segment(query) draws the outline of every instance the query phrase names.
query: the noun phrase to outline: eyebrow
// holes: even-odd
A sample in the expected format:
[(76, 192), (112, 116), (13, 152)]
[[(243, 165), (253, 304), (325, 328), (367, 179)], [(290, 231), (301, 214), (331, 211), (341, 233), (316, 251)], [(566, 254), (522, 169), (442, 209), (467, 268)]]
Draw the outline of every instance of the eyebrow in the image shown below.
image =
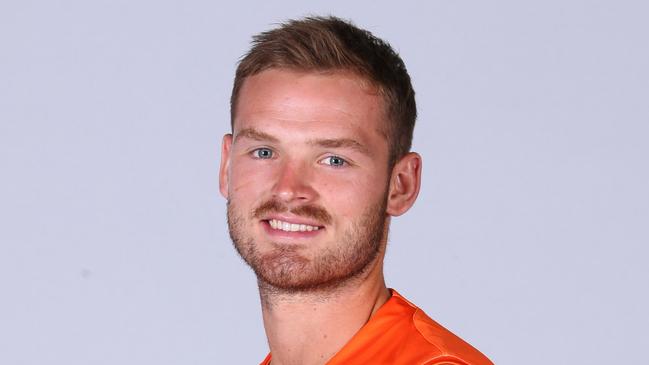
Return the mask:
[[(327, 138), (325, 139), (315, 139), (307, 141), (307, 144), (327, 148), (346, 148), (354, 150), (366, 155), (370, 155), (370, 151), (364, 145), (353, 139), (347, 138)], [(267, 133), (254, 128), (244, 128), (237, 133), (235, 137), (235, 142), (241, 138), (246, 138), (258, 141), (265, 141), (274, 143), (278, 143), (280, 142), (278, 138)]]
[(318, 139), (312, 140), (308, 142), (309, 144), (327, 148), (346, 148), (351, 149), (357, 151), (366, 155), (370, 155), (369, 150), (363, 145), (355, 140), (347, 138), (333, 138), (331, 139)]
[(253, 128), (244, 128), (237, 133), (235, 137), (235, 142), (241, 138), (248, 138), (253, 140), (262, 141), (267, 141), (275, 143), (279, 142), (279, 139), (267, 133), (258, 130)]

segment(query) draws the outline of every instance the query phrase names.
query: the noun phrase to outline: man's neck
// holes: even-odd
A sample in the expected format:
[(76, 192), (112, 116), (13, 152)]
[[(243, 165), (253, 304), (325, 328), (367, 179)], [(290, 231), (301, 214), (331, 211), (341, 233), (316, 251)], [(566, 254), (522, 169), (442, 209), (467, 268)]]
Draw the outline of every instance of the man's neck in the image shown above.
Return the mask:
[(335, 355), (389, 298), (390, 294), (384, 282), (382, 271), (382, 262), (375, 262), (372, 268), (365, 275), (337, 288), (320, 292), (289, 294), (269, 290), (260, 285), (260, 294), (262, 298), (262, 310), (265, 329), (272, 355), (272, 365), (322, 365)]

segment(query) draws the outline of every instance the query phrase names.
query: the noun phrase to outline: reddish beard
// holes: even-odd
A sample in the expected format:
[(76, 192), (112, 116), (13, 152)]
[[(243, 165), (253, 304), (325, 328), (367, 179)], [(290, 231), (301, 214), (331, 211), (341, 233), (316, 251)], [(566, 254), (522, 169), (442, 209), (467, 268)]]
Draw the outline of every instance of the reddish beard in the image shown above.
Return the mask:
[(314, 205), (303, 205), (289, 209), (285, 204), (276, 200), (266, 201), (254, 209), (246, 220), (233, 201), (228, 201), (227, 208), (228, 225), (230, 236), (237, 251), (242, 258), (253, 270), (257, 276), (260, 285), (268, 286), (286, 292), (302, 292), (334, 288), (364, 273), (377, 258), (387, 234), (386, 225), (386, 215), (387, 193), (382, 196), (380, 201), (367, 208), (362, 215), (352, 222), (351, 226), (343, 232), (337, 242), (327, 242), (325, 248), (306, 257), (300, 252), (303, 248), (292, 245), (284, 245), (272, 242), (269, 249), (262, 251), (252, 234), (255, 230), (252, 226), (258, 222), (264, 214), (289, 212), (293, 215), (314, 219), (326, 225), (333, 221), (332, 217), (324, 208)]
[(253, 209), (252, 218), (262, 219), (266, 215), (272, 213), (278, 213), (289, 212), (297, 216), (314, 219), (318, 222), (324, 225), (330, 224), (332, 219), (331, 215), (322, 207), (314, 205), (302, 205), (290, 209), (284, 204), (277, 200), (270, 200)]

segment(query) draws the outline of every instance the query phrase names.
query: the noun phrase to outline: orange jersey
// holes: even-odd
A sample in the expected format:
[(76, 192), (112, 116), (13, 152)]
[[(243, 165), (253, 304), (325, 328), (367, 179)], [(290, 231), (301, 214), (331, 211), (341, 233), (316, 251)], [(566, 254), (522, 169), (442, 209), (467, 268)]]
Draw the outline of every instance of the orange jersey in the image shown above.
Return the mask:
[[(423, 311), (391, 289), (392, 296), (351, 339), (345, 346), (328, 361), (326, 365), (353, 365), (358, 364), (389, 365), (494, 365), (491, 361), (476, 349), (428, 317)], [(260, 365), (271, 365), (271, 354), (270, 353)]]

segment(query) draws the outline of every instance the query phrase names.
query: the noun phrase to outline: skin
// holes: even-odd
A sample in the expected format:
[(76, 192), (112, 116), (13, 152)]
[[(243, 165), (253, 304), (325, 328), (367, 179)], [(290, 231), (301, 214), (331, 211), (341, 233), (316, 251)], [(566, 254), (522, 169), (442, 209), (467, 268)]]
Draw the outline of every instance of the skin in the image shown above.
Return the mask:
[[(382, 131), (386, 122), (382, 97), (361, 78), (348, 72), (310, 73), (279, 69), (269, 69), (246, 79), (240, 91), (233, 132), (223, 137), (220, 173), (220, 191), (228, 201), (228, 215), (231, 235), (238, 251), (257, 273), (265, 328), (273, 358), (273, 365), (302, 364), (323, 364), (339, 351), (389, 297), (383, 275), (383, 262), (390, 218), (405, 213), (414, 203), (419, 191), (421, 175), (421, 157), (415, 153), (407, 153), (389, 171), (388, 166), (388, 142)], [(311, 232), (288, 232), (272, 229), (268, 223), (271, 218), (320, 228)]]

